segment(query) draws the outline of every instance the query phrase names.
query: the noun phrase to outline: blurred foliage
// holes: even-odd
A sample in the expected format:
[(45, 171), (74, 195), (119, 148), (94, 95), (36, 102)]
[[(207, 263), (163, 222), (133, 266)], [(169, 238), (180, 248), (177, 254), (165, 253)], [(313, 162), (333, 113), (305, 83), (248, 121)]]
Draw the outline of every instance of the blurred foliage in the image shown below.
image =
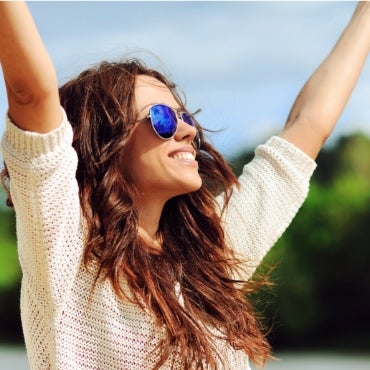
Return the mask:
[[(3, 205), (0, 209), (0, 341), (15, 342), (22, 340), (21, 326), (19, 312), (19, 296), (21, 273), (17, 255), (15, 231), (15, 215), (13, 210), (6, 209)], [(1, 197), (2, 205), (5, 204), (5, 192), (1, 190)]]
[(2, 262), (0, 272), (0, 290), (7, 287), (13, 283), (19, 276), (19, 270), (18, 261), (15, 248), (15, 237), (13, 217), (14, 216), (13, 212), (0, 211), (0, 217), (1, 221), (0, 226), (0, 261)]
[[(275, 349), (312, 348), (358, 350), (370, 350), (370, 275), (368, 268), (370, 257), (370, 139), (361, 133), (340, 139), (332, 148), (322, 151), (317, 161), (318, 167), (312, 179), (309, 196), (291, 225), (282, 237), (266, 257), (258, 272), (275, 265), (270, 280), (276, 284), (272, 289), (261, 290), (254, 298), (255, 304), (265, 317), (270, 318), (272, 330), (270, 339)], [(20, 271), (16, 254), (13, 212), (0, 207), (0, 340), (14, 341), (22, 339), (19, 317), (19, 295)], [(242, 165), (252, 159), (254, 153), (246, 152), (231, 161), (236, 173), (241, 173)], [(4, 194), (0, 194), (3, 201)]]

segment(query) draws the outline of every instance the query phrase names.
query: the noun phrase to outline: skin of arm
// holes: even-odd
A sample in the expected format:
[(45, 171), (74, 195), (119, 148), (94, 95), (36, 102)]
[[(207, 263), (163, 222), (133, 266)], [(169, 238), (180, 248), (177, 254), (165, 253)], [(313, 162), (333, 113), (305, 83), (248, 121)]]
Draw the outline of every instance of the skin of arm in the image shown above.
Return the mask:
[(359, 2), (351, 19), (338, 41), (330, 53), (311, 76), (301, 90), (289, 114), (286, 124), (280, 136), (291, 142), (311, 157), (315, 158), (326, 140), (334, 128), (348, 100), (360, 74), (370, 49), (370, 2)]
[(60, 108), (56, 73), (26, 4), (18, 1), (0, 1), (0, 59), (8, 97), (9, 115), (15, 124), (22, 129), (42, 133), (48, 132), (58, 127), (61, 121), (62, 115)]

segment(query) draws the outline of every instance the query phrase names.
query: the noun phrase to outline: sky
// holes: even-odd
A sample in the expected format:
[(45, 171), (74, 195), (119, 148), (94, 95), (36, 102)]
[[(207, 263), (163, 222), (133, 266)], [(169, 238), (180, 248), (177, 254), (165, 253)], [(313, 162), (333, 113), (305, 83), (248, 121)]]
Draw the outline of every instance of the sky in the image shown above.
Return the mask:
[[(321, 2), (236, 1), (152, 2), (109, 2), (69, 1), (65, 2), (29, 2), (29, 6), (48, 50), (55, 65), (60, 83), (64, 83), (81, 71), (103, 60), (116, 60), (129, 56), (141, 57), (149, 66), (164, 72), (184, 90), (190, 110), (202, 109), (197, 117), (204, 128), (220, 131), (208, 137), (225, 156), (231, 157), (245, 150), (251, 149), (282, 129), (292, 104), (304, 83), (330, 51), (352, 15), (356, 3), (331, 1)], [(333, 135), (332, 143), (339, 136), (362, 130), (370, 135), (370, 62), (369, 60)], [(4, 117), (6, 109), (5, 87), (0, 83), (0, 114)], [(1, 119), (0, 134), (4, 131), (4, 123)]]

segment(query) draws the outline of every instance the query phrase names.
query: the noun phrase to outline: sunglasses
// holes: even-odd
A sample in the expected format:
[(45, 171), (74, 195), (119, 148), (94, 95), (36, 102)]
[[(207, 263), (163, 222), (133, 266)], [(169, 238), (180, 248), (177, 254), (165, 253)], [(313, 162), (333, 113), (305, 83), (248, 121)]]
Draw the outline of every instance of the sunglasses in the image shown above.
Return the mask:
[[(196, 127), (195, 121), (189, 113), (183, 111), (179, 112), (176, 111), (172, 108), (164, 104), (157, 104), (152, 106), (149, 110), (149, 115), (145, 118), (150, 119), (152, 127), (154, 131), (158, 137), (164, 140), (168, 140), (172, 138), (175, 134), (178, 126), (178, 119), (180, 119), (187, 124), (193, 127)], [(197, 132), (193, 142), (195, 149), (199, 149), (201, 144), (199, 133)]]

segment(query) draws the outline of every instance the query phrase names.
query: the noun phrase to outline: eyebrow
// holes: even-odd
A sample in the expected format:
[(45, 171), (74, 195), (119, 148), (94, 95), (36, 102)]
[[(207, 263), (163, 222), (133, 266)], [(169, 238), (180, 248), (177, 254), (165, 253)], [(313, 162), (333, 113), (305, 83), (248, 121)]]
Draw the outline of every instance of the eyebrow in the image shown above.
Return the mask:
[(149, 109), (153, 106), (159, 104), (165, 105), (171, 108), (177, 112), (179, 113), (182, 112), (189, 112), (185, 107), (181, 107), (181, 106), (176, 108), (171, 105), (170, 105), (166, 103), (160, 103), (156, 102), (158, 103), (151, 103), (146, 105), (138, 112), (139, 114), (147, 109)]

